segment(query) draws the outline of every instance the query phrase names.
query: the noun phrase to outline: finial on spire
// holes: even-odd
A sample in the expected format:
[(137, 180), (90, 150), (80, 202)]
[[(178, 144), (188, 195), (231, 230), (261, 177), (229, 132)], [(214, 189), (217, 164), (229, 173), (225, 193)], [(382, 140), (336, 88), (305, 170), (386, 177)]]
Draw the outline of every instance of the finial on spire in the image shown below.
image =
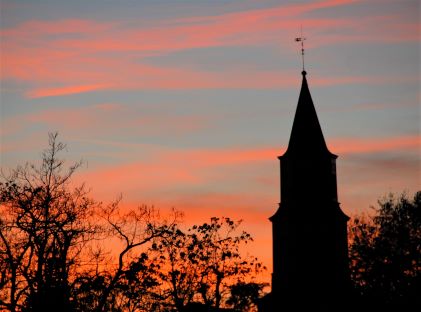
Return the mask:
[(304, 40), (306, 40), (306, 39), (304, 36), (303, 38), (302, 27), (301, 25), (301, 36), (296, 38), (295, 39), (296, 42), (301, 42), (301, 52), (302, 58), (303, 72), (302, 72), (304, 76), (306, 74), (305, 70), (304, 55)]

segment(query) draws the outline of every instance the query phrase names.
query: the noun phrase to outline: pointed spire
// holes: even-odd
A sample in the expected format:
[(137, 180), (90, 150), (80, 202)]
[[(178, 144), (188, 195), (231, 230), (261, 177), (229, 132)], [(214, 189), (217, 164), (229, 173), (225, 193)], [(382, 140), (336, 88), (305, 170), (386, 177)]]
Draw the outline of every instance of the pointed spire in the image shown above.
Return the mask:
[(297, 107), (292, 128), (290, 139), (287, 151), (286, 153), (301, 154), (321, 154), (326, 153), (331, 154), (328, 149), (325, 142), (320, 124), (319, 123), (316, 111), (311, 96), (306, 77), (306, 71), (302, 71), (303, 79)]

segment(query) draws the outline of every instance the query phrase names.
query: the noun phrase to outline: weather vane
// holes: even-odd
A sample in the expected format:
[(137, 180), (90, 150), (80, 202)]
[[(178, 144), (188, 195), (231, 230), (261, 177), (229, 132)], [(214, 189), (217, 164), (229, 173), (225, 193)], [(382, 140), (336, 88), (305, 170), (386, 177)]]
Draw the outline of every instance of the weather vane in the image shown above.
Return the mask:
[(295, 39), (296, 42), (301, 42), (301, 53), (302, 57), (303, 71), (305, 71), (304, 54), (304, 40), (306, 40), (305, 36), (304, 38), (302, 32), (302, 26), (301, 28), (301, 36), (296, 38)]

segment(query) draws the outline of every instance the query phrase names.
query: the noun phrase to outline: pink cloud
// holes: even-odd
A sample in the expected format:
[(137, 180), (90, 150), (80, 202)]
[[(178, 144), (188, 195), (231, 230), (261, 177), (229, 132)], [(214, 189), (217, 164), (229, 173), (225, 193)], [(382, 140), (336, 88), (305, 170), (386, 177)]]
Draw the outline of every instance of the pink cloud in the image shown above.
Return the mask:
[[(162, 163), (171, 163), (169, 166), (183, 165), (192, 168), (200, 168), (220, 166), (232, 166), (263, 162), (271, 162), (286, 151), (286, 146), (277, 148), (270, 147), (246, 148), (212, 149), (190, 149), (184, 150), (180, 149), (152, 148), (154, 155), (151, 159), (152, 163), (139, 163), (125, 164), (121, 167), (110, 167), (110, 173), (121, 171), (133, 172), (133, 167), (147, 165), (158, 168)], [(358, 138), (343, 138), (331, 139), (329, 144), (331, 152), (341, 155), (374, 153), (392, 151), (399, 149), (404, 149), (413, 150), (421, 146), (421, 135), (383, 138), (370, 138), (364, 139)], [(107, 168), (104, 168), (104, 174), (107, 174)]]
[[(204, 116), (195, 114), (187, 115), (177, 115), (167, 114), (160, 112), (150, 112), (146, 113), (139, 110), (134, 107), (122, 105), (115, 103), (100, 103), (100, 104), (81, 106), (73, 106), (66, 108), (53, 108), (23, 115), (7, 118), (3, 121), (6, 131), (1, 134), (14, 133), (22, 130), (29, 125), (34, 126), (42, 125), (48, 129), (60, 129), (60, 133), (66, 133), (70, 136), (79, 141), (77, 138), (86, 137), (86, 133), (98, 137), (103, 137), (121, 135), (127, 135), (127, 130), (133, 135), (137, 135), (141, 137), (170, 136), (173, 138), (208, 128), (209, 126), (209, 116)], [(102, 144), (101, 141), (97, 142), (94, 140), (93, 144)]]
[[(357, 21), (344, 18), (301, 18), (302, 14), (318, 9), (352, 4), (358, 1), (320, 1), (305, 4), (284, 6), (224, 14), (217, 16), (196, 17), (164, 22), (159, 26), (145, 24), (135, 30), (122, 22), (103, 22), (71, 19), (47, 21), (29, 21), (12, 28), (2, 30), (3, 54), (1, 75), (2, 79), (13, 79), (26, 81), (35, 84), (28, 92), (28, 97), (57, 96), (85, 92), (103, 88), (118, 89), (182, 89), (217, 88), (275, 88), (292, 86), (290, 73), (266, 72), (248, 68), (232, 70), (228, 68), (222, 73), (189, 70), (185, 68), (168, 67), (164, 68), (142, 64), (142, 58), (149, 55), (164, 54), (187, 49), (217, 46), (260, 44), (264, 42), (272, 42), (281, 35), (292, 39), (300, 25), (319, 31), (326, 31), (333, 28), (354, 30), (345, 40), (363, 40), (377, 34), (367, 34), (367, 25), (378, 19), (390, 25), (390, 18), (375, 16)], [(375, 80), (385, 82), (377, 77), (337, 77), (311, 82), (317, 85), (348, 83), (371, 83)], [(382, 29), (383, 36), (402, 38), (417, 26), (403, 22), (389, 32)], [(283, 48), (295, 49), (294, 43), (289, 41)], [(327, 36), (328, 40), (341, 40), (341, 38)], [(321, 41), (313, 44), (327, 44)]]
[(49, 97), (54, 96), (58, 96), (75, 94), (82, 93), (99, 90), (107, 88), (107, 86), (105, 85), (98, 84), (96, 85), (90, 85), (68, 86), (59, 88), (37, 89), (33, 90), (28, 93), (28, 97), (31, 98)]
[[(118, 25), (117, 29), (111, 29), (114, 35), (102, 31), (107, 30), (114, 24), (104, 23), (98, 23), (90, 26), (91, 21), (75, 20), (57, 21), (58, 25), (57, 30), (64, 29), (63, 33), (73, 32), (70, 27), (75, 27), (75, 32), (84, 28), (86, 23), (91, 28), (90, 33), (97, 35), (93, 38), (85, 35), (80, 38), (55, 40), (57, 46), (90, 52), (107, 51), (159, 51), (163, 53), (186, 49), (226, 45), (230, 45), (261, 42), (262, 32), (289, 29), (295, 31), (302, 23), (302, 19), (298, 20), (293, 19), (301, 14), (317, 9), (349, 4), (356, 1), (321, 1), (315, 3), (285, 6), (224, 14), (216, 16), (210, 16), (186, 18), (172, 21), (162, 22), (160, 26), (146, 27), (142, 29), (126, 29), (123, 24)], [(327, 28), (351, 23), (350, 20), (338, 19), (308, 19), (304, 21), (309, 28)], [(31, 21), (27, 24), (36, 24), (35, 30), (50, 29), (56, 27), (50, 22)]]
[[(267, 148), (263, 147), (253, 148), (209, 149), (193, 149), (185, 150), (157, 147), (150, 150), (143, 150), (143, 160), (139, 161), (95, 167), (82, 176), (89, 183), (100, 189), (105, 187), (108, 191), (118, 189), (120, 185), (125, 185), (125, 189), (138, 190), (146, 193), (167, 192), (171, 194), (183, 193), (180, 189), (202, 189), (205, 185), (208, 190), (210, 185), (217, 185), (222, 182), (228, 191), (236, 189), (239, 184), (238, 176), (246, 175), (248, 182), (254, 189), (254, 196), (258, 196), (263, 188), (274, 187), (273, 177), (266, 177), (262, 182), (261, 169), (270, 167), (258, 167), (263, 164), (268, 166), (277, 162), (276, 157), (282, 154), (285, 148)], [(420, 136), (404, 136), (403, 137), (387, 138), (354, 139), (350, 138), (332, 140), (331, 151), (338, 154), (342, 157), (348, 159), (347, 155), (378, 153), (385, 153), (399, 149), (410, 151), (420, 148)], [(228, 173), (232, 172), (232, 179)], [(226, 201), (233, 203), (232, 199)]]
[(330, 140), (331, 151), (336, 154), (346, 154), (369, 153), (373, 153), (385, 151), (404, 149), (415, 149), (421, 147), (421, 136), (417, 135), (411, 136), (394, 137), (384, 138), (373, 138), (361, 139), (363, 138), (356, 139), (350, 138), (338, 139)]
[(113, 111), (117, 111), (122, 109), (122, 106), (116, 103), (102, 103), (95, 105), (95, 107), (101, 110), (105, 111), (109, 111), (109, 112)]
[(54, 35), (60, 35), (73, 34), (84, 35), (93, 34), (106, 31), (116, 25), (113, 23), (97, 22), (93, 20), (79, 19), (63, 19), (61, 20), (32, 20), (26, 21), (12, 28), (7, 28), (0, 31), (0, 35), (6, 37), (17, 37), (21, 39), (26, 37), (28, 39), (34, 36), (38, 37)]

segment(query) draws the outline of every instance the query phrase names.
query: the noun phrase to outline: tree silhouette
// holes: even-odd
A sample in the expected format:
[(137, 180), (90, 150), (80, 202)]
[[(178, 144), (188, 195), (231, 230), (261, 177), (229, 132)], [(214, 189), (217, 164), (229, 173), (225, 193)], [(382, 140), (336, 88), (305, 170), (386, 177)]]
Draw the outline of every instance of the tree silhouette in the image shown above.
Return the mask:
[(238, 282), (240, 283), (235, 284), (230, 287), (230, 296), (227, 301), (228, 305), (233, 307), (234, 311), (240, 311), (245, 312), (252, 311), (256, 311), (258, 302), (260, 298), (264, 296), (263, 289), (268, 285), (263, 283), (256, 283), (252, 282), (248, 283)]
[(421, 290), (421, 192), (417, 192), (411, 201), (404, 193), (397, 199), (391, 194), (387, 197), (379, 201), (379, 208), (375, 209), (375, 214), (371, 217), (358, 217), (353, 220), (350, 226), (350, 248), (351, 274), (357, 291), (365, 304), (380, 307), (384, 302), (385, 306), (399, 308), (401, 312), (404, 307), (421, 307), (421, 299), (419, 295)]
[[(235, 222), (228, 218), (212, 218), (211, 222), (193, 226), (185, 232), (179, 228), (180, 213), (174, 212), (169, 219), (163, 219), (153, 207), (140, 206), (135, 209), (122, 211), (119, 206), (121, 197), (107, 206), (92, 199), (84, 185), (75, 186), (71, 178), (82, 162), (67, 165), (58, 155), (67, 147), (59, 141), (57, 133), (49, 134), (49, 147), (43, 152), (40, 165), (28, 164), (21, 166), (0, 177), (0, 309), (11, 311), (78, 311), (82, 312), (131, 311), (218, 311), (220, 307), (232, 307), (239, 311), (248, 311), (252, 307), (263, 286), (253, 281), (253, 276), (264, 269), (255, 257), (242, 255), (241, 246), (253, 240), (249, 234), (239, 230), (240, 222)], [(112, 251), (106, 248), (112, 243)]]
[(123, 243), (118, 255), (118, 264), (114, 269), (103, 272), (103, 278), (104, 286), (95, 311), (103, 311), (116, 310), (115, 303), (123, 309), (135, 309), (150, 305), (151, 298), (149, 296), (151, 288), (159, 285), (155, 277), (160, 266), (155, 263), (149, 261), (149, 255), (144, 251), (136, 255), (132, 255), (135, 251), (142, 247), (147, 251), (146, 245), (156, 239), (165, 239), (170, 236), (171, 228), (174, 227), (179, 217), (179, 213), (174, 211), (173, 217), (170, 222), (161, 219), (158, 211), (143, 205), (138, 207), (123, 214), (121, 214), (118, 206), (119, 200), (109, 206), (101, 210), (100, 216), (106, 220), (106, 224), (108, 228), (107, 236), (116, 238)]
[[(2, 175), (0, 185), (0, 307), (12, 311), (112, 311), (122, 310), (142, 301), (142, 292), (155, 284), (152, 275), (154, 265), (144, 265), (148, 255), (132, 256), (132, 251), (146, 244), (154, 238), (166, 235), (171, 224), (159, 217), (159, 213), (155, 209), (144, 206), (120, 214), (119, 199), (107, 206), (91, 199), (84, 185), (74, 187), (71, 180), (74, 173), (80, 166), (80, 161), (67, 167), (59, 155), (67, 147), (59, 141), (57, 132), (49, 136), (49, 147), (43, 152), (40, 165), (27, 164)], [(123, 242), (115, 246), (118, 260), (116, 266), (105, 262), (104, 248), (93, 250), (93, 242), (102, 243), (111, 239)], [(172, 221), (176, 222), (176, 213)], [(136, 298), (132, 297), (136, 291)]]
[(66, 168), (64, 161), (58, 158), (58, 153), (65, 149), (65, 145), (57, 141), (57, 133), (49, 135), (49, 148), (43, 151), (41, 165), (37, 166), (33, 164), (27, 164), (11, 171), (9, 175), (3, 175), (0, 184), (0, 258), (1, 276), (0, 303), (2, 307), (11, 311), (22, 310), (40, 311), (53, 310), (67, 311), (71, 310), (69, 276), (76, 269), (80, 259), (81, 247), (95, 235), (97, 228), (91, 221), (91, 217), (97, 207), (96, 203), (88, 197), (84, 186), (70, 187), (70, 180), (76, 169), (80, 166), (80, 162), (73, 164)]
[(251, 281), (246, 280), (252, 275), (258, 274), (265, 269), (255, 257), (248, 257), (241, 254), (240, 247), (253, 239), (247, 232), (239, 231), (240, 222), (235, 222), (228, 218), (219, 218), (213, 217), (210, 222), (199, 225), (195, 225), (184, 232), (177, 226), (172, 227), (172, 235), (158, 240), (152, 245), (152, 249), (155, 254), (155, 262), (160, 263), (162, 268), (159, 273), (159, 277), (162, 288), (161, 296), (164, 300), (169, 299), (169, 307), (173, 306), (178, 311), (187, 311), (194, 304), (200, 303), (209, 309), (214, 309), (235, 305), (237, 301), (228, 301), (231, 289), (235, 285), (245, 285)]

